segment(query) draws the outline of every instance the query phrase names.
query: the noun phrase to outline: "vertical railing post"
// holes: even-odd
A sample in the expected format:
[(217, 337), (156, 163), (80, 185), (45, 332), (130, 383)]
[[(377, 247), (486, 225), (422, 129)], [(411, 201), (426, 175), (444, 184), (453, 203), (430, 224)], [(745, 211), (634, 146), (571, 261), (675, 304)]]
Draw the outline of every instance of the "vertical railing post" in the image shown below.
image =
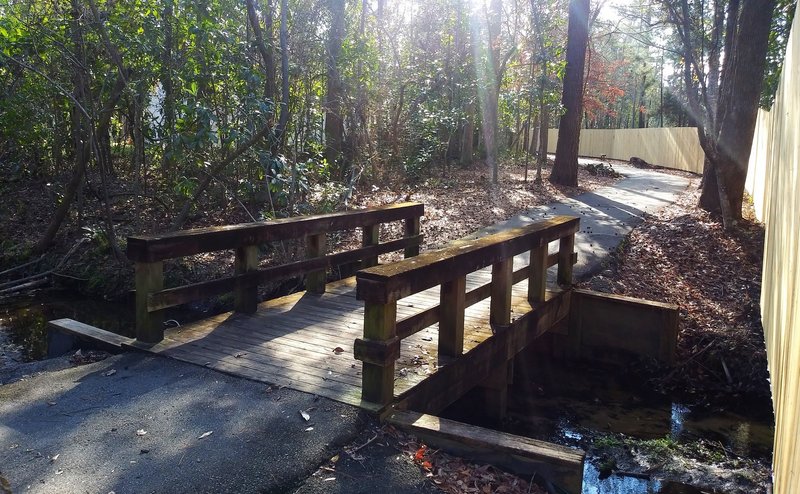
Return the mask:
[(528, 299), (531, 304), (540, 303), (545, 301), (548, 264), (548, 243), (530, 250), (530, 257), (528, 279)]
[[(327, 267), (322, 268), (308, 273), (306, 279), (306, 288), (307, 292), (319, 294), (325, 293), (325, 288), (327, 277)], [(307, 257), (312, 258), (323, 257), (326, 253), (326, 235), (324, 232), (307, 236), (306, 249)]]
[(572, 262), (575, 239), (574, 233), (561, 238), (559, 244), (557, 282), (560, 286), (568, 287), (572, 285), (573, 271), (573, 266)]
[[(369, 225), (362, 227), (362, 247), (374, 246), (379, 244), (380, 223), (372, 225)], [(361, 265), (362, 269), (378, 265), (378, 255), (367, 258), (364, 258)]]
[(393, 399), (395, 362), (399, 355), (399, 341), (396, 335), (396, 300), (388, 303), (378, 303), (366, 302), (364, 317), (364, 340), (357, 340), (354, 350), (356, 358), (362, 360), (362, 398), (366, 401), (383, 405), (390, 403)]
[[(256, 313), (258, 302), (258, 287), (238, 281), (234, 295), (234, 311), (246, 313)], [(234, 269), (236, 275), (241, 275), (258, 268), (258, 247), (254, 245), (240, 246), (236, 250)]]
[(439, 320), (439, 331), (438, 350), (439, 354), (452, 357), (460, 356), (463, 351), (465, 308), (466, 276), (461, 276), (453, 280), (442, 284), (440, 291)]
[(506, 326), (510, 324), (511, 320), (511, 297), (513, 282), (513, 256), (492, 265), (491, 297), (490, 306), (490, 324), (493, 326), (497, 325)]
[(146, 343), (156, 343), (163, 340), (164, 330), (163, 326), (164, 316), (164, 310), (149, 312), (148, 307), (148, 295), (164, 289), (163, 262), (136, 262), (135, 267), (136, 311), (136, 339)]
[[(420, 234), (420, 216), (410, 217), (405, 219), (405, 238), (416, 236)], [(404, 253), (405, 258), (413, 257), (419, 255), (420, 249), (419, 244), (406, 247)]]

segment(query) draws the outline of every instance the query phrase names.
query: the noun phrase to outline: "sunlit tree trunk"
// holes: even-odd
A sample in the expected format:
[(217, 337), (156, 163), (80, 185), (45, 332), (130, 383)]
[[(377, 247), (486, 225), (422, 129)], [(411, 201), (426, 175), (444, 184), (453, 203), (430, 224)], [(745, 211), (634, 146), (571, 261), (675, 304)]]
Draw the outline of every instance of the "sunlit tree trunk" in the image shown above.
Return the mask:
[[(744, 0), (737, 34), (735, 38), (731, 61), (733, 65), (726, 67), (720, 90), (720, 105), (724, 105), (718, 125), (719, 136), (716, 142), (706, 142), (705, 150), (716, 175), (720, 209), (726, 230), (735, 228), (742, 216), (742, 204), (748, 164), (758, 110), (773, 12), (775, 7), (775, 0)], [(714, 192), (709, 181), (704, 183), (703, 192), (709, 194)]]
[(499, 42), (501, 23), (502, 4), (501, 0), (491, 0), (488, 13), (487, 24), (488, 37), (487, 42), (487, 73), (484, 79), (485, 98), (481, 110), (482, 120), (481, 129), (484, 139), (487, 166), (491, 169), (492, 177), (492, 183), (498, 183), (499, 175), (497, 158), (498, 148), (498, 118), (499, 88), (502, 77), (500, 70), (500, 63)]

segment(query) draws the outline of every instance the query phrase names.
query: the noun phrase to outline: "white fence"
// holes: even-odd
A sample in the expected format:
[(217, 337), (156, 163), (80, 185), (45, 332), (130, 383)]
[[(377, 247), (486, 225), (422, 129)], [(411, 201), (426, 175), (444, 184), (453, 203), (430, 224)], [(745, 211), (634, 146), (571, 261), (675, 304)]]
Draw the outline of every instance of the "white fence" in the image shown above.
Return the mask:
[(750, 159), (747, 188), (753, 197), (756, 213), (766, 228), (761, 300), (761, 310), (766, 342), (776, 423), (773, 462), (774, 494), (800, 493), (800, 262), (798, 258), (800, 254), (800, 16), (795, 15), (775, 104), (769, 112), (760, 112)]
[[(604, 155), (611, 159), (627, 160), (635, 156), (655, 165), (702, 174), (704, 155), (698, 139), (696, 128), (690, 127), (677, 128), (617, 129), (583, 129), (580, 134), (579, 155), (597, 157)], [(555, 153), (558, 134), (558, 129), (550, 129), (548, 136), (548, 152)]]

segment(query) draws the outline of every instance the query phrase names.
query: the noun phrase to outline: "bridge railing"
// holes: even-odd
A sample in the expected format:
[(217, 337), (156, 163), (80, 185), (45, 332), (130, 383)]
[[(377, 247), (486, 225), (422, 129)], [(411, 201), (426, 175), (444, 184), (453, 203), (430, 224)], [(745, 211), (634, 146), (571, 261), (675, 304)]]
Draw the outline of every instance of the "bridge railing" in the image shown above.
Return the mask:
[[(326, 271), (329, 267), (360, 261), (363, 267), (376, 266), (380, 254), (404, 250), (406, 258), (417, 255), (423, 238), (420, 232), (420, 218), (425, 210), (423, 204), (411, 202), (366, 209), (319, 215), (295, 217), (269, 221), (178, 231), (161, 235), (128, 237), (127, 255), (135, 264), (136, 306), (136, 334), (138, 340), (150, 343), (162, 341), (164, 309), (208, 297), (233, 292), (236, 311), (254, 313), (258, 303), (257, 285), (264, 283), (305, 275), (307, 291), (314, 293), (325, 293)], [(163, 260), (223, 250), (235, 250), (234, 276), (171, 288), (164, 288)], [(305, 238), (307, 258), (281, 265), (259, 268), (259, 246), (267, 243)], [(326, 253), (326, 234), (331, 231), (362, 229), (362, 248), (331, 254)], [(404, 221), (404, 237), (381, 243), (379, 239), (380, 225), (395, 221)]]
[[(572, 269), (576, 259), (574, 251), (574, 236), (579, 226), (579, 218), (560, 216), (421, 255), (412, 259), (370, 268), (357, 273), (357, 298), (365, 302), (364, 328), (363, 339), (356, 339), (354, 347), (355, 358), (362, 361), (362, 400), (382, 405), (392, 402), (394, 390), (395, 361), (399, 358), (401, 340), (433, 324), (439, 323), (438, 351), (440, 355), (457, 356), (463, 353), (465, 308), (486, 298), (491, 297), (489, 323), (494, 330), (511, 324), (512, 285), (528, 278), (528, 298), (532, 306), (544, 302), (548, 268), (557, 264), (557, 283), (564, 287), (572, 284)], [(439, 305), (397, 321), (397, 300), (441, 285)], [(492, 265), (491, 282), (466, 292), (466, 275)], [(530, 264), (515, 271), (513, 267), (514, 256), (530, 251)], [(549, 242), (559, 240), (559, 252), (548, 254)]]

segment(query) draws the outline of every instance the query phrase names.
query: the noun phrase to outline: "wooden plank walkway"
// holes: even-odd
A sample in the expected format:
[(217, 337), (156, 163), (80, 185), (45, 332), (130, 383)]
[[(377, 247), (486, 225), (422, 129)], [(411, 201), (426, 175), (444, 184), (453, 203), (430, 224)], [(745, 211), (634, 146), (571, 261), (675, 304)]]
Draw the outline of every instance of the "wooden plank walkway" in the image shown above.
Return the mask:
[[(341, 402), (361, 406), (361, 363), (353, 357), (353, 341), (363, 335), (364, 303), (356, 299), (354, 277), (329, 283), (325, 294), (320, 295), (301, 292), (260, 303), (255, 314), (229, 312), (166, 331), (164, 341), (145, 349), (152, 352), (250, 379), (311, 393)], [(433, 325), (403, 340), (395, 371), (395, 396), (399, 396), (447, 364), (450, 359), (437, 356), (438, 325)], [(492, 335), (488, 322), (489, 298), (466, 309), (464, 348), (465, 354)], [(436, 287), (398, 301), (398, 320), (439, 304), (439, 288)], [(530, 311), (527, 299), (527, 280), (514, 285), (512, 303), (512, 316)], [(491, 281), (491, 271), (487, 268), (467, 276), (467, 291)], [(528, 263), (520, 256), (515, 262), (520, 267)]]

